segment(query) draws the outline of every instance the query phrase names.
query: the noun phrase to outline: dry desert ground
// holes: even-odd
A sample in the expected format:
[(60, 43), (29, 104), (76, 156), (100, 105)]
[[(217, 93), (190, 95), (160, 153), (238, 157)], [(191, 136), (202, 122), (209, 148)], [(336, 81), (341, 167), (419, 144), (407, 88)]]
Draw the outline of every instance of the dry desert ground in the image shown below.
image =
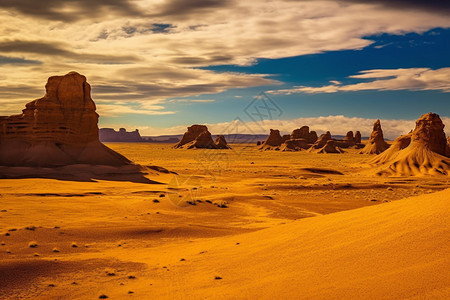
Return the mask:
[(94, 179), (90, 181), (79, 181), (45, 178), (1, 179), (0, 187), (0, 299), (339, 299), (450, 299), (450, 221), (450, 180), (449, 176), (397, 177), (377, 176), (365, 162), (373, 156), (357, 154), (358, 150), (348, 149), (344, 154), (317, 154), (305, 152), (258, 151), (255, 145), (232, 145), (232, 150), (192, 150), (174, 149), (169, 144), (123, 143), (107, 143), (109, 147), (136, 163), (145, 166), (159, 166), (168, 170), (153, 168), (146, 176), (156, 183), (151, 184), (117, 180)]

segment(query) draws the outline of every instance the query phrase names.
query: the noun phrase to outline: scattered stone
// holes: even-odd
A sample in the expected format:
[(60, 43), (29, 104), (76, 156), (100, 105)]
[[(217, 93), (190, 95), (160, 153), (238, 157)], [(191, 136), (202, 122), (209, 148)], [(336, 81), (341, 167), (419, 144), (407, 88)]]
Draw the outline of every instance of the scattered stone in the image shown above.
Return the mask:
[(38, 247), (38, 246), (37, 242), (33, 241), (32, 241), (31, 242), (30, 241), (28, 245), (30, 248), (34, 248)]

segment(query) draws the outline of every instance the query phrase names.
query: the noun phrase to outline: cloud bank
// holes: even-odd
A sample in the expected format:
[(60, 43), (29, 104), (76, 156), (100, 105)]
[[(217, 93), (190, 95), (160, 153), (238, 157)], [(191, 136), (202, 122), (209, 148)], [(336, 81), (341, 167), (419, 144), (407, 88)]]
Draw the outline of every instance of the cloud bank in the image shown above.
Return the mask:
[[(152, 112), (169, 113), (163, 104), (177, 97), (194, 98), (199, 95), (219, 93), (231, 89), (281, 84), (268, 74), (220, 73), (199, 68), (214, 65), (249, 65), (261, 58), (271, 59), (350, 49), (359, 50), (373, 43), (364, 37), (381, 33), (400, 34), (411, 32), (420, 33), (435, 27), (450, 27), (450, 19), (441, 13), (446, 4), (441, 5), (442, 9), (432, 8), (437, 3), (422, 4), (415, 0), (412, 9), (406, 9), (406, 1), (318, 1), (266, 0), (244, 1), (195, 0), (191, 1), (173, 0), (72, 0), (68, 1), (50, 0), (44, 4), (33, 0), (0, 0), (0, 62), (3, 71), (0, 75), (0, 103), (9, 102), (8, 107), (0, 105), (0, 114), (6, 114), (17, 102), (16, 111), (20, 111), (24, 103), (41, 96), (43, 92), (36, 94), (36, 90), (41, 91), (47, 77), (58, 74), (62, 75), (74, 70), (86, 75), (93, 88), (93, 98), (97, 101), (111, 101), (110, 105), (119, 105), (126, 106), (129, 102), (152, 105)], [(443, 75), (427, 69), (421, 76), (435, 76), (434, 83)], [(423, 84), (423, 80), (415, 80), (411, 83)], [(375, 73), (357, 75), (380, 76)], [(414, 9), (422, 5), (428, 9)]]

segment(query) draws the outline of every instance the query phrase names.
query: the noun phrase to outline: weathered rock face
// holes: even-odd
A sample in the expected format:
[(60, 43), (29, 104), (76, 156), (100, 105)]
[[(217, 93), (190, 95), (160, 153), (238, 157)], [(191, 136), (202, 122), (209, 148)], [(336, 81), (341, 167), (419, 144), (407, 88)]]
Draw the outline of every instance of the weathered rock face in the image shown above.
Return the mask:
[(213, 141), (211, 134), (208, 130), (207, 126), (203, 125), (193, 125), (188, 128), (186, 133), (184, 134), (182, 138), (174, 147), (177, 148), (195, 149), (195, 148), (218, 149), (232, 149), (227, 145), (224, 135), (218, 135), (215, 141)]
[(279, 130), (276, 130), (270, 129), (270, 133), (267, 139), (265, 140), (260, 149), (262, 150), (266, 150), (280, 147), (283, 142), (283, 139), (280, 134)]
[[(207, 126), (203, 125), (196, 125), (198, 124), (188, 127), (187, 133), (186, 131), (182, 138), (174, 147), (176, 148), (180, 148), (184, 145), (193, 141), (202, 133), (208, 130)], [(211, 137), (211, 141), (212, 143), (212, 139)]]
[(0, 135), (2, 140), (13, 139), (18, 139), (29, 142), (50, 141), (58, 143), (71, 144), (76, 145), (98, 140), (98, 115), (95, 111), (96, 107), (90, 95), (90, 86), (86, 81), (86, 77), (74, 72), (72, 72), (64, 76), (53, 76), (48, 79), (45, 96), (27, 104), (21, 115), (16, 115), (8, 117), (0, 117)]
[(22, 114), (5, 117), (0, 117), (0, 164), (7, 166), (29, 166), (50, 167), (77, 164), (108, 165), (120, 166), (130, 164), (129, 160), (100, 143), (98, 137), (98, 129), (97, 125), (98, 115), (95, 111), (96, 107), (90, 95), (90, 86), (86, 81), (86, 77), (75, 72), (71, 72), (66, 75), (49, 77), (46, 87), (46, 95), (27, 104)]
[(302, 126), (301, 128), (293, 130), (290, 137), (291, 140), (299, 139), (303, 139), (307, 141), (307, 143), (313, 144), (312, 143), (316, 142), (317, 138), (317, 133), (314, 131), (309, 132), (309, 127), (307, 126)]
[(381, 153), (387, 149), (389, 148), (389, 144), (388, 144), (384, 141), (383, 132), (381, 128), (381, 125), (380, 120), (376, 120), (376, 121), (373, 126), (373, 130), (371, 134), (368, 142), (364, 148), (359, 152), (362, 154), (377, 154)]
[(360, 144), (361, 142), (361, 135), (360, 131), (356, 131), (355, 134), (355, 135), (354, 139), (355, 143)]
[(374, 158), (370, 163), (382, 166), (377, 174), (401, 176), (447, 175), (450, 175), (450, 159), (444, 156), (447, 142), (445, 137), (444, 126), (438, 114), (429, 113), (422, 116), (416, 122), (416, 126), (413, 132), (397, 139), (393, 146), (391, 151), (387, 151), (378, 157)]
[(343, 140), (345, 142), (353, 144), (355, 143), (353, 133), (353, 131), (348, 131), (346, 135)]
[(322, 148), (318, 149), (315, 149), (312, 151), (320, 154), (335, 153), (344, 153), (344, 152), (341, 148), (337, 147), (336, 142), (335, 140), (328, 140), (324, 146)]
[(444, 125), (438, 114), (432, 113), (427, 113), (417, 120), (415, 129), (412, 133), (411, 139), (411, 143), (413, 146), (417, 144), (426, 147), (432, 151), (441, 155), (445, 155), (446, 146), (447, 142), (444, 131)]
[(220, 149), (231, 149), (228, 145), (224, 136), (222, 135), (218, 135), (215, 140), (214, 142), (217, 148)]
[(217, 149), (216, 145), (212, 139), (211, 133), (207, 130), (200, 133), (195, 140), (189, 143), (185, 144), (185, 147), (188, 149), (198, 148)]
[(281, 145), (280, 150), (283, 151), (299, 151), (303, 149), (307, 149), (311, 146), (310, 145), (305, 139), (298, 138), (300, 139), (290, 139), (286, 141)]
[(327, 142), (327, 141), (332, 140), (331, 134), (328, 130), (326, 133), (321, 135), (317, 141), (312, 145), (310, 149), (319, 149), (325, 146)]

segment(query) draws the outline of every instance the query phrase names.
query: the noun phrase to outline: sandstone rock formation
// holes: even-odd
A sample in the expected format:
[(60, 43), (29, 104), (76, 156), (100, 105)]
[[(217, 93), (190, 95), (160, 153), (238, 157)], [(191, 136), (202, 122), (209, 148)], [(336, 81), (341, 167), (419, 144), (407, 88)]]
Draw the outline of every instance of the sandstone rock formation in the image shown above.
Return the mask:
[(304, 139), (298, 138), (300, 139), (290, 139), (286, 141), (280, 146), (280, 150), (283, 151), (299, 151), (303, 149), (308, 149), (311, 145)]
[(215, 140), (214, 142), (217, 148), (220, 149), (231, 149), (228, 145), (224, 136), (222, 135), (218, 135)]
[[(354, 138), (353, 131), (348, 131), (345, 137), (341, 140), (336, 140), (336, 145), (341, 148), (363, 148), (364, 146), (365, 145), (361, 144), (361, 136), (359, 131), (357, 131), (358, 136), (354, 135), (356, 136)], [(357, 141), (358, 139), (358, 143)]]
[(231, 149), (227, 144), (224, 136), (220, 135), (217, 136), (215, 141), (213, 141), (211, 134), (208, 130), (207, 126), (203, 125), (193, 125), (187, 128), (189, 129), (185, 133), (182, 138), (174, 147), (176, 148), (195, 149), (199, 148), (214, 149)]
[(355, 144), (355, 140), (353, 135), (353, 131), (348, 131), (346, 135), (343, 140), (345, 142), (351, 144)]
[(279, 130), (276, 130), (270, 129), (270, 133), (266, 140), (263, 142), (260, 148), (260, 150), (268, 150), (272, 149), (279, 150), (279, 148), (282, 144), (283, 143), (283, 139), (280, 134)]
[[(432, 113), (428, 113), (421, 116), (416, 122), (416, 126), (413, 132), (396, 140), (395, 147), (384, 155), (375, 158), (369, 163), (380, 165), (380, 169), (377, 173), (381, 175), (408, 176), (439, 175), (450, 175), (450, 158), (444, 156), (445, 154), (447, 142), (445, 136), (444, 129), (444, 125), (438, 114)], [(401, 149), (395, 152), (394, 149)]]
[(387, 149), (389, 148), (389, 144), (388, 144), (384, 141), (383, 132), (381, 126), (380, 120), (376, 120), (373, 126), (373, 130), (371, 134), (368, 142), (364, 148), (359, 152), (362, 154), (377, 154), (381, 153)]
[(280, 148), (281, 151), (299, 151), (303, 149), (308, 149), (317, 139), (317, 135), (315, 131), (309, 131), (309, 126), (302, 126), (301, 128), (293, 130), (291, 134), (283, 137), (283, 143)]
[(301, 128), (293, 130), (290, 137), (291, 140), (299, 139), (303, 139), (306, 140), (307, 143), (312, 144), (316, 142), (317, 140), (317, 133), (314, 131), (309, 132), (309, 127), (307, 126), (302, 126)]
[(99, 140), (102, 142), (144, 142), (144, 141), (137, 128), (135, 131), (127, 132), (125, 128), (120, 128), (119, 131), (115, 131), (113, 128), (103, 128), (99, 129)]
[(86, 81), (85, 77), (75, 72), (71, 72), (66, 75), (49, 77), (46, 87), (46, 95), (27, 104), (22, 114), (4, 117), (0, 117), (0, 166), (54, 167), (78, 164), (122, 166), (131, 164), (129, 160), (99, 142), (97, 125), (98, 115), (95, 111), (96, 107), (90, 95), (90, 86)]
[(213, 149), (217, 149), (217, 147), (212, 138), (211, 133), (207, 130), (202, 132), (195, 138), (195, 140), (186, 144), (185, 145), (186, 149), (202, 148)]
[(334, 140), (328, 140), (324, 146), (323, 147), (319, 149), (314, 149), (316, 150), (312, 151), (320, 154), (329, 153), (344, 153), (344, 151), (340, 148), (336, 146), (336, 141)]
[(328, 130), (326, 133), (321, 135), (317, 141), (311, 146), (309, 150), (313, 152), (314, 152), (315, 149), (320, 149), (326, 145), (327, 141), (332, 140), (331, 134)]
[[(203, 125), (196, 125), (189, 126), (187, 132), (185, 132), (182, 138), (174, 147), (176, 148), (180, 148), (186, 144), (191, 142), (195, 140), (202, 132), (208, 131), (207, 126)], [(213, 142), (212, 139), (211, 137), (211, 142)]]
[(361, 144), (361, 135), (360, 131), (356, 131), (355, 135), (354, 140), (356, 144)]

